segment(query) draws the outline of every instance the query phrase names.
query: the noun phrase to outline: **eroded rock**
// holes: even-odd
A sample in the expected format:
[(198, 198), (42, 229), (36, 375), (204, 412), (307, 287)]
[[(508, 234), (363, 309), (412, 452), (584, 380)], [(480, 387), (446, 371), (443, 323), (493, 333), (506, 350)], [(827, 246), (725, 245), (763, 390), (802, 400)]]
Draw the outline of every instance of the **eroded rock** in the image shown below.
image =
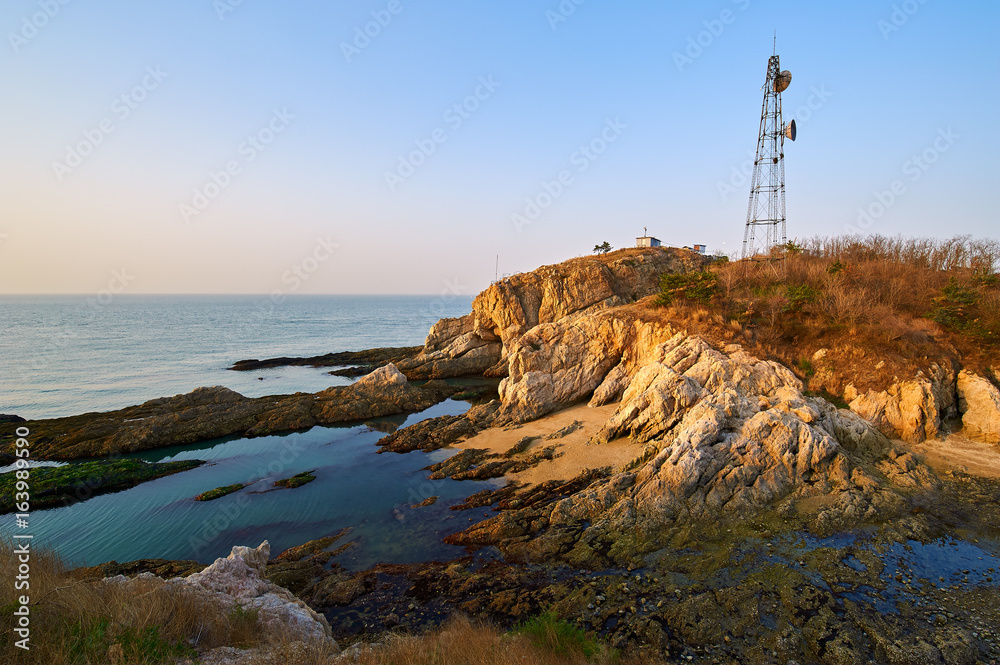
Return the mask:
[(315, 612), (286, 589), (269, 582), (265, 577), (270, 550), (267, 540), (256, 548), (235, 546), (228, 557), (219, 559), (201, 571), (187, 576), (164, 580), (147, 572), (132, 578), (118, 576), (104, 579), (104, 584), (117, 584), (146, 593), (153, 589), (162, 589), (168, 592), (194, 595), (206, 607), (214, 607), (221, 616), (227, 615), (235, 608), (256, 612), (258, 624), (265, 642), (298, 641), (318, 644), (337, 652), (330, 627), (325, 618)]
[(957, 384), (959, 409), (962, 414), (962, 422), (967, 436), (989, 443), (996, 444), (1000, 443), (1000, 392), (988, 379), (964, 370), (959, 373)]

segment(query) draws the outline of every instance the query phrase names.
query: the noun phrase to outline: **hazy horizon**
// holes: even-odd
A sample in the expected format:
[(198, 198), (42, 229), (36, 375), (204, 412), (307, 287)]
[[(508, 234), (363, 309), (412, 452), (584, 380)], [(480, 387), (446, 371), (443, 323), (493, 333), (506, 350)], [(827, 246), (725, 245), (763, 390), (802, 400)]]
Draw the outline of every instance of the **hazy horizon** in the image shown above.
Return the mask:
[(265, 295), (270, 294), (403, 295), (478, 294), (499, 274), (516, 273), (589, 253), (596, 243), (628, 248), (645, 228), (668, 244), (739, 253), (750, 185), (745, 172), (755, 148), (766, 65), (774, 47), (794, 79), (783, 97), (785, 120), (797, 119), (798, 141), (786, 144), (788, 236), (797, 239), (860, 232), (886, 235), (998, 237), (996, 206), (990, 195), (1000, 142), (996, 121), (1000, 52), (994, 34), (1000, 6), (976, 0), (946, 4), (916, 0), (800, 6), (786, 1), (740, 0), (674, 7), (646, 0), (614, 5), (582, 0), (431, 5), (404, 0), (375, 0), (327, 7), (297, 0), (282, 4), (203, 0), (161, 6), (113, 1), (98, 6), (66, 0), (13, 0), (0, 9), (6, 44), (0, 51), (0, 79), (9, 100), (0, 110), (0, 293), (11, 295)]

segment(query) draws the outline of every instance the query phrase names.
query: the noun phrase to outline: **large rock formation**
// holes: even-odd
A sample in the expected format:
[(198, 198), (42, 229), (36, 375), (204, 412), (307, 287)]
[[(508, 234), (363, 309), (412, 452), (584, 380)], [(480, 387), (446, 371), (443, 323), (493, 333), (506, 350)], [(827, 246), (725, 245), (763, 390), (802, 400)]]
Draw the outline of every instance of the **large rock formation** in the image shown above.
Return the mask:
[(660, 248), (621, 250), (605, 256), (580, 258), (506, 278), (492, 285), (474, 299), (472, 313), (464, 317), (439, 321), (432, 329), (420, 354), (399, 363), (399, 367), (409, 378), (441, 378), (485, 373), (489, 376), (507, 376), (506, 359), (513, 347), (525, 333), (541, 324), (558, 322), (579, 312), (595, 308), (626, 304), (659, 291), (659, 278), (663, 273), (684, 272), (701, 268), (708, 262), (706, 258), (685, 250)]
[[(647, 363), (621, 363), (623, 340), (643, 337), (621, 334), (609, 343), (611, 358), (585, 372), (568, 371), (574, 363), (553, 363), (546, 372), (541, 362), (534, 365), (532, 380), (518, 380), (519, 390), (504, 390), (504, 413), (529, 417), (595, 388), (606, 399), (624, 385), (621, 404), (591, 443), (597, 445), (625, 435), (647, 448), (636, 466), (616, 470), (573, 494), (500, 514), (448, 540), (459, 545), (498, 544), (512, 558), (532, 560), (561, 556), (579, 565), (601, 565), (606, 552), (628, 557), (627, 542), (640, 549), (655, 539), (653, 534), (698, 520), (741, 518), (783, 502), (791, 508), (804, 499), (823, 496), (822, 507), (811, 522), (819, 531), (897, 512), (907, 505), (903, 494), (914, 487), (933, 488), (935, 478), (911, 456), (894, 451), (886, 437), (849, 410), (839, 410), (822, 399), (803, 396), (801, 382), (784, 366), (752, 357), (736, 345), (718, 351), (699, 338), (678, 334), (642, 353), (628, 347), (630, 357), (644, 357)], [(591, 349), (586, 337), (561, 336)], [(564, 327), (581, 329), (581, 320), (565, 320)], [(580, 348), (559, 350), (558, 356), (581, 352)], [(517, 344), (511, 367), (521, 362)], [(610, 380), (617, 388), (601, 389)]]
[(964, 370), (959, 373), (957, 384), (960, 411), (965, 432), (969, 436), (989, 443), (1000, 444), (1000, 392), (988, 379)]
[[(412, 386), (393, 364), (387, 364), (349, 386), (333, 387), (314, 394), (304, 393), (250, 399), (225, 387), (200, 388), (187, 394), (152, 400), (141, 405), (117, 411), (27, 422), (32, 434), (32, 457), (44, 459), (64, 460), (104, 456), (190, 443), (225, 436), (259, 436), (423, 410), (445, 399), (458, 390), (436, 381), (421, 387)], [(0, 445), (9, 450), (13, 444), (16, 424), (0, 424)]]
[(956, 417), (958, 409), (956, 390), (956, 379), (954, 370), (932, 365), (929, 376), (921, 371), (915, 379), (895, 383), (883, 391), (869, 391), (859, 395), (850, 385), (845, 393), (850, 409), (872, 423), (888, 436), (912, 443), (919, 443), (939, 435), (942, 418)]

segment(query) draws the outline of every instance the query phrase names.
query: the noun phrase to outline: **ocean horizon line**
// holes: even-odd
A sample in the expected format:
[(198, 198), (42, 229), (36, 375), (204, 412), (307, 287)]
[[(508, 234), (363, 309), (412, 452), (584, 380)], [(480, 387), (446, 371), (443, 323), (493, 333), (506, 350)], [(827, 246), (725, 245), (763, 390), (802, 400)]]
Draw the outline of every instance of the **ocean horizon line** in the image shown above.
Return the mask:
[[(279, 296), (286, 298), (330, 297), (334, 296), (345, 297), (364, 297), (368, 298), (377, 297), (440, 297), (441, 293), (297, 293), (293, 294), (283, 293), (278, 294), (264, 293), (177, 293), (155, 292), (145, 293), (138, 292), (134, 293), (123, 293), (114, 295), (115, 299), (125, 299), (139, 297), (251, 297), (269, 298)], [(0, 293), (0, 298), (61, 297), (96, 297), (100, 295), (93, 292), (80, 292), (78, 293)], [(473, 297), (479, 293), (454, 293), (448, 292), (448, 297)]]

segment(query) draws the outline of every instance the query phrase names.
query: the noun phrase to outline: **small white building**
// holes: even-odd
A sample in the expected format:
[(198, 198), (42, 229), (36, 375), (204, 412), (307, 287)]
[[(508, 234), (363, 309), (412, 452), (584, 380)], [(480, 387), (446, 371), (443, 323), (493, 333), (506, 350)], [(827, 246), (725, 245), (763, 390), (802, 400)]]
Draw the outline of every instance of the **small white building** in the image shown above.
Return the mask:
[(661, 241), (654, 237), (648, 235), (648, 231), (646, 227), (644, 227), (644, 236), (636, 238), (636, 247), (661, 247)]

